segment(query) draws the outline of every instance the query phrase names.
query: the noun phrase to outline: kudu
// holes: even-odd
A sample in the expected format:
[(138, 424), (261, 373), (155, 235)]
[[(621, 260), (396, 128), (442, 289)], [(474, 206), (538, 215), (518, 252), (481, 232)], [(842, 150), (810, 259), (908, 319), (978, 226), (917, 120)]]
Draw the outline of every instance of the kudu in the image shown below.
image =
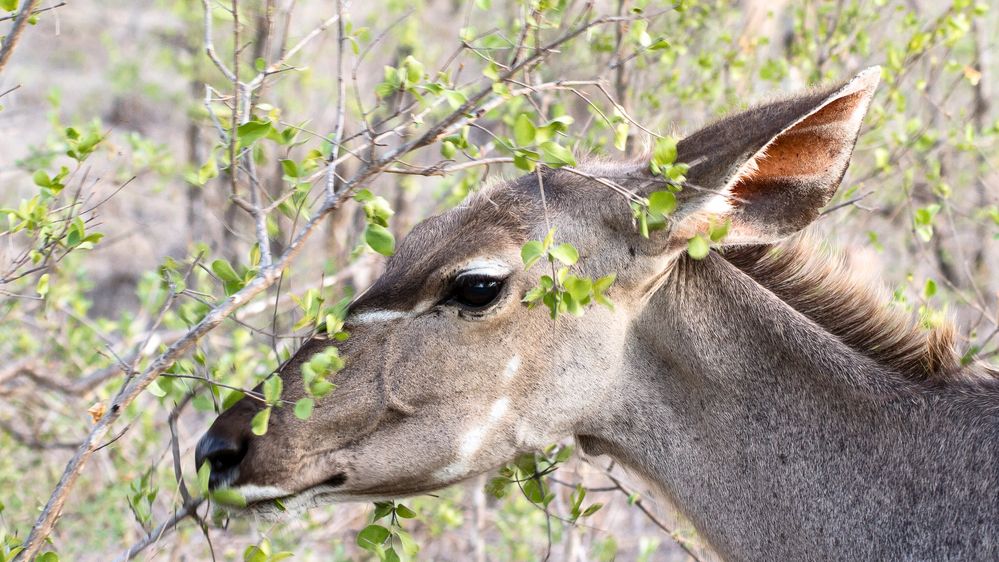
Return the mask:
[[(609, 180), (642, 196), (665, 188), (646, 161), (582, 164), (577, 170), (549, 169), (481, 190), (462, 205), (417, 225), (388, 262), (385, 273), (350, 306), (345, 326), (351, 337), (339, 345), (348, 365), (334, 377), (338, 388), (303, 422), (287, 407), (276, 409), (265, 436), (252, 436), (249, 421), (260, 405), (245, 398), (217, 419), (197, 447), (197, 463), (211, 462), (213, 485), (233, 486), (244, 492), (256, 513), (272, 510), (274, 497), (291, 509), (332, 501), (390, 498), (429, 492), (493, 469), (517, 456), (573, 435), (586, 454), (608, 454), (651, 483), (686, 515), (720, 556), (732, 560), (881, 559), (997, 559), (999, 555), (999, 372), (982, 364), (963, 365), (954, 348), (952, 327), (922, 328), (888, 303), (880, 289), (860, 280), (843, 259), (823, 253), (797, 232), (817, 218), (844, 175), (881, 71), (874, 67), (836, 88), (815, 90), (753, 108), (705, 127), (678, 143), (678, 160), (691, 165), (667, 228), (641, 238), (626, 200), (606, 187)], [(618, 279), (609, 292), (615, 308), (591, 307), (582, 317), (560, 316), (554, 324), (543, 307), (528, 309), (520, 300), (546, 268), (524, 269), (518, 252), (525, 241), (545, 237), (548, 223), (581, 253), (576, 271), (594, 278), (616, 271)], [(307, 342), (280, 370), (287, 401), (304, 397), (299, 366), (332, 343), (318, 336)], [(729, 234), (705, 259), (693, 260), (685, 251), (689, 237), (722, 220), (732, 221)]]

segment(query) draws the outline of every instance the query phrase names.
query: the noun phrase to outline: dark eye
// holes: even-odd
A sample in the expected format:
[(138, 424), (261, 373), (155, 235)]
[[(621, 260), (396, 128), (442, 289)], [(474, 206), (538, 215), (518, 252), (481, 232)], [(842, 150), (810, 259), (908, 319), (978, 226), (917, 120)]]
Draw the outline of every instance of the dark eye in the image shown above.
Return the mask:
[(503, 286), (503, 280), (488, 277), (476, 276), (464, 276), (458, 278), (455, 282), (449, 299), (463, 306), (474, 309), (479, 309), (487, 306), (495, 301)]

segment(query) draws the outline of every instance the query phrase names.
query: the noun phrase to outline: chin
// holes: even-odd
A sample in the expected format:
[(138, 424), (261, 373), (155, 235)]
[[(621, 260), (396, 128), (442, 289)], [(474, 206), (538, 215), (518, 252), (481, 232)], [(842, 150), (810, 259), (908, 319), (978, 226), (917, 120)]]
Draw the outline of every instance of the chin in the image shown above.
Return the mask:
[(323, 483), (297, 492), (290, 492), (274, 486), (241, 485), (233, 488), (244, 496), (247, 502), (244, 508), (232, 507), (227, 508), (231, 514), (238, 517), (247, 515), (270, 521), (278, 521), (318, 506), (336, 503), (387, 501), (431, 493), (464, 480), (460, 479), (454, 481), (403, 487), (382, 487), (356, 491), (346, 489), (340, 484)]

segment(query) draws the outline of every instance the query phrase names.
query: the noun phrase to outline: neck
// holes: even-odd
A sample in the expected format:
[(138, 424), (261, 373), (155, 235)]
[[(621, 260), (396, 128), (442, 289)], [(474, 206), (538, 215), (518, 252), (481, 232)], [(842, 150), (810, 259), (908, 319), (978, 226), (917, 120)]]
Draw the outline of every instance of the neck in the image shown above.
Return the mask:
[[(999, 535), (999, 450), (980, 446), (999, 440), (999, 387), (983, 382), (980, 393), (968, 393), (968, 385), (933, 386), (904, 377), (854, 349), (801, 314), (717, 254), (701, 262), (682, 259), (634, 327), (627, 381), (627, 402), (614, 411), (623, 412), (596, 436), (580, 438), (587, 453), (609, 453), (656, 484), (726, 559), (811, 558), (821, 554), (930, 558), (981, 552), (986, 537)], [(968, 498), (975, 488), (967, 482), (981, 482), (980, 497)]]

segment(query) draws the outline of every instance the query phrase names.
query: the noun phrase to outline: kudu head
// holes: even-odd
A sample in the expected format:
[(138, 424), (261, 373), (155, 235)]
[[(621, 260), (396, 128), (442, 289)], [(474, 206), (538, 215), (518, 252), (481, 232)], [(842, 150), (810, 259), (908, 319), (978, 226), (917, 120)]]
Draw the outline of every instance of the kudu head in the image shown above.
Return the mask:
[[(813, 91), (756, 107), (713, 124), (679, 141), (677, 160), (691, 165), (666, 228), (640, 237), (629, 202), (607, 186), (610, 182), (642, 196), (666, 189), (663, 180), (650, 172), (649, 160), (582, 164), (577, 170), (548, 169), (481, 190), (461, 206), (421, 222), (401, 243), (382, 276), (350, 306), (344, 327), (350, 338), (339, 343), (318, 337), (304, 344), (280, 370), (286, 404), (305, 396), (301, 372), (303, 363), (333, 344), (346, 359), (346, 367), (332, 378), (337, 390), (318, 401), (310, 419), (300, 421), (287, 406), (274, 409), (266, 435), (253, 436), (249, 423), (260, 403), (246, 397), (219, 416), (197, 447), (197, 463), (210, 462), (213, 486), (235, 486), (263, 512), (274, 497), (293, 508), (328, 501), (400, 497), (435, 490), (497, 467), (522, 452), (537, 450), (568, 436), (601, 435), (614, 409), (628, 408), (627, 356), (634, 356), (633, 325), (642, 317), (643, 309), (687, 247), (688, 239), (715, 223), (731, 221), (724, 245), (778, 241), (809, 224), (833, 195), (845, 171), (881, 71), (873, 67), (837, 88)], [(571, 242), (581, 255), (572, 271), (594, 279), (615, 272), (618, 278), (608, 293), (615, 307), (592, 306), (580, 317), (561, 315), (554, 323), (542, 306), (530, 310), (521, 299), (550, 269), (542, 262), (525, 271), (520, 252), (525, 241), (543, 239), (552, 226), (558, 242)]]

